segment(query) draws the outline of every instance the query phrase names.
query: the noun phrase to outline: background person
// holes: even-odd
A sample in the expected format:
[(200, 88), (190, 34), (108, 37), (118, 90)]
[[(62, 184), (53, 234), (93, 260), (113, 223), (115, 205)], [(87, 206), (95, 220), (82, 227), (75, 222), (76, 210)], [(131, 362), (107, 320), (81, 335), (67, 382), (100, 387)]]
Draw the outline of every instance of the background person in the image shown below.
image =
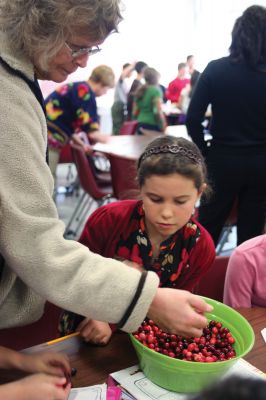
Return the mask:
[(167, 99), (178, 106), (179, 101), (181, 92), (186, 86), (190, 84), (190, 79), (186, 78), (186, 64), (184, 63), (179, 63), (178, 66), (178, 74), (176, 78), (172, 81), (170, 82), (166, 91), (166, 95)]
[(124, 122), (127, 118), (127, 102), (128, 94), (129, 90), (126, 84), (126, 79), (131, 77), (135, 64), (127, 63), (123, 65), (123, 69), (121, 74), (115, 87), (114, 98), (114, 102), (111, 109), (112, 117), (112, 122), (113, 126), (112, 131), (114, 135), (118, 135), (122, 126)]
[(134, 119), (133, 114), (133, 108), (134, 98), (136, 91), (140, 88), (143, 83), (144, 75), (144, 71), (147, 66), (148, 66), (145, 62), (141, 61), (137, 61), (135, 65), (135, 70), (137, 74), (135, 78), (132, 83), (132, 84), (128, 93), (127, 104), (127, 119), (130, 120)]
[[(213, 263), (215, 256), (215, 250), (212, 239), (208, 233), (193, 217), (195, 206), (206, 189), (206, 169), (202, 155), (196, 145), (186, 139), (163, 136), (151, 142), (140, 157), (138, 164), (137, 178), (140, 188), (140, 200), (127, 200), (116, 202), (100, 207), (91, 215), (87, 221), (79, 241), (97, 254), (122, 260), (140, 270), (154, 271), (160, 279), (160, 286), (177, 289), (192, 291), (203, 276)], [(87, 340), (101, 344), (106, 344), (111, 335), (111, 329), (109, 325), (103, 322), (85, 319), (77, 327), (80, 318), (72, 313), (65, 313), (61, 321), (61, 333), (69, 335), (76, 327)]]
[(159, 81), (160, 75), (155, 69), (150, 67), (145, 67), (144, 74), (145, 84), (141, 86), (136, 90), (134, 98), (133, 109), (133, 116), (138, 122), (138, 133), (142, 134), (141, 129), (156, 131), (161, 132), (165, 132), (167, 124), (164, 114), (162, 110), (162, 92), (159, 86)]
[(194, 66), (195, 63), (193, 55), (188, 55), (187, 58), (187, 66), (190, 79), (190, 83), (185, 86), (181, 91), (179, 100), (178, 105), (183, 115), (179, 117), (179, 122), (185, 123), (187, 111), (189, 106), (190, 101), (195, 89), (197, 83), (200, 76), (200, 72), (195, 69)]
[(89, 143), (102, 142), (106, 142), (106, 136), (100, 133), (99, 120), (97, 110), (96, 97), (106, 94), (109, 89), (114, 87), (115, 76), (111, 68), (105, 65), (101, 65), (93, 69), (88, 81), (76, 82), (69, 83), (59, 87), (45, 99), (48, 130), (49, 165), (55, 179), (56, 176), (56, 170), (60, 155), (60, 151), (71, 139), (76, 143), (85, 148), (85, 151), (91, 152), (91, 147), (80, 138), (78, 133), (83, 132), (87, 134)]
[[(187, 115), (186, 123), (189, 135), (199, 147), (206, 158), (209, 176), (214, 192), (209, 201), (201, 204), (199, 210), (199, 221), (210, 233), (217, 245), (223, 227), (236, 199), (237, 203), (237, 245), (253, 237), (261, 235), (264, 231), (266, 208), (266, 117), (265, 109), (266, 93), (266, 38), (265, 34), (266, 16), (266, 8), (259, 6), (251, 6), (244, 11), (243, 15), (236, 20), (232, 33), (232, 42), (230, 48), (230, 55), (209, 63), (201, 75), (191, 100)], [(212, 115), (210, 127), (210, 132), (213, 138), (209, 148), (204, 139), (204, 128), (202, 124), (209, 103), (212, 107)]]
[(52, 195), (54, 186), (52, 175), (46, 161), (47, 137), (47, 127), (41, 93), (36, 78), (62, 82), (79, 67), (85, 67), (90, 54), (95, 53), (99, 46), (110, 33), (116, 30), (121, 18), (119, 0), (48, 0), (44, 1), (16, 0), (0, 0), (0, 25), (1, 29), (0, 52), (0, 78), (1, 82), (0, 103), (0, 135), (1, 157), (0, 179), (1, 183), (0, 264), (1, 277), (0, 318), (0, 329), (26, 325), (39, 319), (43, 313), (45, 301), (48, 300), (60, 307), (94, 319), (116, 323), (127, 332), (134, 331), (147, 315), (165, 330), (191, 336), (200, 335), (208, 320), (201, 314), (213, 308), (200, 298), (188, 292), (158, 287), (159, 279), (154, 272), (142, 273), (132, 268), (127, 268), (119, 261), (104, 258), (94, 253), (79, 243), (64, 238), (64, 225), (59, 219)]
[(224, 291), (224, 303), (236, 308), (245, 307), (245, 308), (256, 307), (266, 307), (266, 294), (265, 290), (266, 272), (265, 268), (266, 246), (266, 235), (264, 234), (244, 242), (234, 250), (230, 257), (226, 273)]
[(194, 55), (188, 55), (187, 58), (187, 62), (188, 72), (190, 76), (190, 80), (191, 90), (190, 97), (191, 97), (195, 88), (197, 83), (200, 76), (200, 72), (199, 71), (195, 69), (195, 59)]

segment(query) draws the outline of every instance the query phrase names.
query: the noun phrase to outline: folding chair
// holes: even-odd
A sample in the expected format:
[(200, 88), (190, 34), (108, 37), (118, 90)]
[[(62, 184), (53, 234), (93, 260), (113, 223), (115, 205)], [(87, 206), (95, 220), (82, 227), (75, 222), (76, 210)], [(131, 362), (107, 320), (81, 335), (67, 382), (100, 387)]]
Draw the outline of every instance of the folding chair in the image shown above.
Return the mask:
[(216, 256), (216, 257), (212, 266), (209, 270), (201, 279), (194, 291), (194, 293), (203, 296), (207, 297), (223, 302), (223, 296), (225, 277), (228, 263), (229, 259), (229, 256)]
[(79, 189), (79, 184), (78, 177), (75, 178), (75, 175), (73, 171), (74, 165), (74, 161), (72, 155), (71, 148), (69, 143), (68, 143), (61, 149), (58, 164), (68, 164), (68, 168), (66, 178), (67, 183), (68, 183), (65, 187), (66, 194), (72, 194)]
[[(107, 186), (108, 182), (108, 177), (101, 182), (100, 178), (97, 178), (87, 157), (82, 147), (70, 141), (73, 159), (75, 163), (80, 182), (83, 192), (79, 201), (65, 230), (65, 237), (76, 236), (83, 222), (86, 223), (85, 218), (89, 211), (95, 201), (98, 207), (109, 202), (114, 196), (112, 186)], [(72, 229), (72, 224), (74, 221), (78, 223), (74, 231)]]
[(227, 218), (224, 226), (221, 233), (216, 249), (216, 254), (221, 256), (221, 252), (223, 251), (224, 246), (227, 242), (230, 234), (231, 234), (233, 226), (235, 226), (237, 223), (238, 207), (238, 203), (237, 199), (236, 199), (233, 204), (232, 208)]
[(134, 135), (137, 129), (138, 123), (138, 121), (137, 120), (134, 120), (130, 121), (125, 121), (121, 127), (119, 133), (121, 135)]
[(109, 154), (109, 158), (111, 167), (111, 171), (112, 183), (114, 194), (116, 198), (121, 200), (124, 199), (134, 199), (138, 198), (139, 194), (139, 187), (136, 178), (137, 170), (136, 165), (136, 161), (131, 159), (123, 158), (125, 157)]

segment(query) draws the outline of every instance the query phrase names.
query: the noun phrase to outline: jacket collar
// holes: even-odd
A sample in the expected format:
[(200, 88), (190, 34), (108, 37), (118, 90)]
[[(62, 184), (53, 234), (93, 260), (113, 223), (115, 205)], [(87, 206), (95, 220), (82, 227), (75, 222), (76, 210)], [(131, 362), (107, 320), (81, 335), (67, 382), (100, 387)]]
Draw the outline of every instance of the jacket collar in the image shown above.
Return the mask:
[(24, 74), (27, 78), (33, 81), (34, 81), (34, 66), (29, 58), (26, 54), (21, 52), (17, 52), (12, 48), (11, 47), (6, 34), (4, 32), (0, 32), (0, 55), (5, 62), (9, 64), (8, 65), (14, 69), (19, 71)]

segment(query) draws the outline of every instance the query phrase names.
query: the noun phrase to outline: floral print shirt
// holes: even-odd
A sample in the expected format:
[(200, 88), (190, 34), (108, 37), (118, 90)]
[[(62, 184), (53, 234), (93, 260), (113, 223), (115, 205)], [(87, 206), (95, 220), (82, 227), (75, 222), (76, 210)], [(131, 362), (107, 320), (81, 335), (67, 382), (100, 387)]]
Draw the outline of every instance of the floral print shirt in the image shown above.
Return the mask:
[(73, 133), (77, 133), (83, 131), (87, 133), (99, 129), (96, 100), (95, 95), (88, 83), (84, 81), (85, 82), (75, 82), (62, 85), (47, 97), (45, 101), (47, 117), (48, 133), (48, 143), (49, 147), (58, 148), (62, 148), (70, 139)]

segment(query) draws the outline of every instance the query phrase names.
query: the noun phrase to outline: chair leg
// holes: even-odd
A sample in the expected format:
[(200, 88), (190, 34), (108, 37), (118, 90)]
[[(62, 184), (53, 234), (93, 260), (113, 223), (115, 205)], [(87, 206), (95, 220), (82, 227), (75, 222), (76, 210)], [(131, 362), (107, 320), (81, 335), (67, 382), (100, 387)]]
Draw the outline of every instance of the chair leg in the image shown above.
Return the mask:
[(86, 216), (91, 208), (91, 207), (94, 202), (94, 198), (93, 200), (90, 196), (87, 203), (86, 201), (85, 207), (84, 205), (82, 212), (80, 214), (78, 219), (76, 220), (79, 221), (79, 226), (80, 226), (86, 217)]
[(67, 182), (68, 181), (72, 180), (70, 179), (75, 177), (74, 176), (72, 169), (73, 165), (71, 164), (68, 165), (68, 170), (66, 178)]
[(86, 210), (88, 206), (90, 207), (91, 202), (92, 204), (93, 199), (88, 195), (87, 194), (88, 200), (89, 201), (84, 201), (82, 206), (80, 210), (78, 215), (76, 217), (76, 219), (75, 217), (76, 222), (80, 221), (84, 215), (84, 210)]
[(80, 198), (80, 199), (77, 204), (73, 213), (66, 227), (64, 237), (72, 236), (74, 232), (71, 231), (70, 228), (71, 227), (74, 220), (79, 214), (81, 209), (83, 208), (83, 204), (85, 199), (88, 193), (84, 192), (83, 193)]
[(231, 235), (232, 230), (232, 226), (228, 226), (228, 227), (223, 228), (223, 230), (219, 239), (216, 249), (216, 255), (220, 255), (222, 251), (224, 246), (228, 240), (230, 233)]

